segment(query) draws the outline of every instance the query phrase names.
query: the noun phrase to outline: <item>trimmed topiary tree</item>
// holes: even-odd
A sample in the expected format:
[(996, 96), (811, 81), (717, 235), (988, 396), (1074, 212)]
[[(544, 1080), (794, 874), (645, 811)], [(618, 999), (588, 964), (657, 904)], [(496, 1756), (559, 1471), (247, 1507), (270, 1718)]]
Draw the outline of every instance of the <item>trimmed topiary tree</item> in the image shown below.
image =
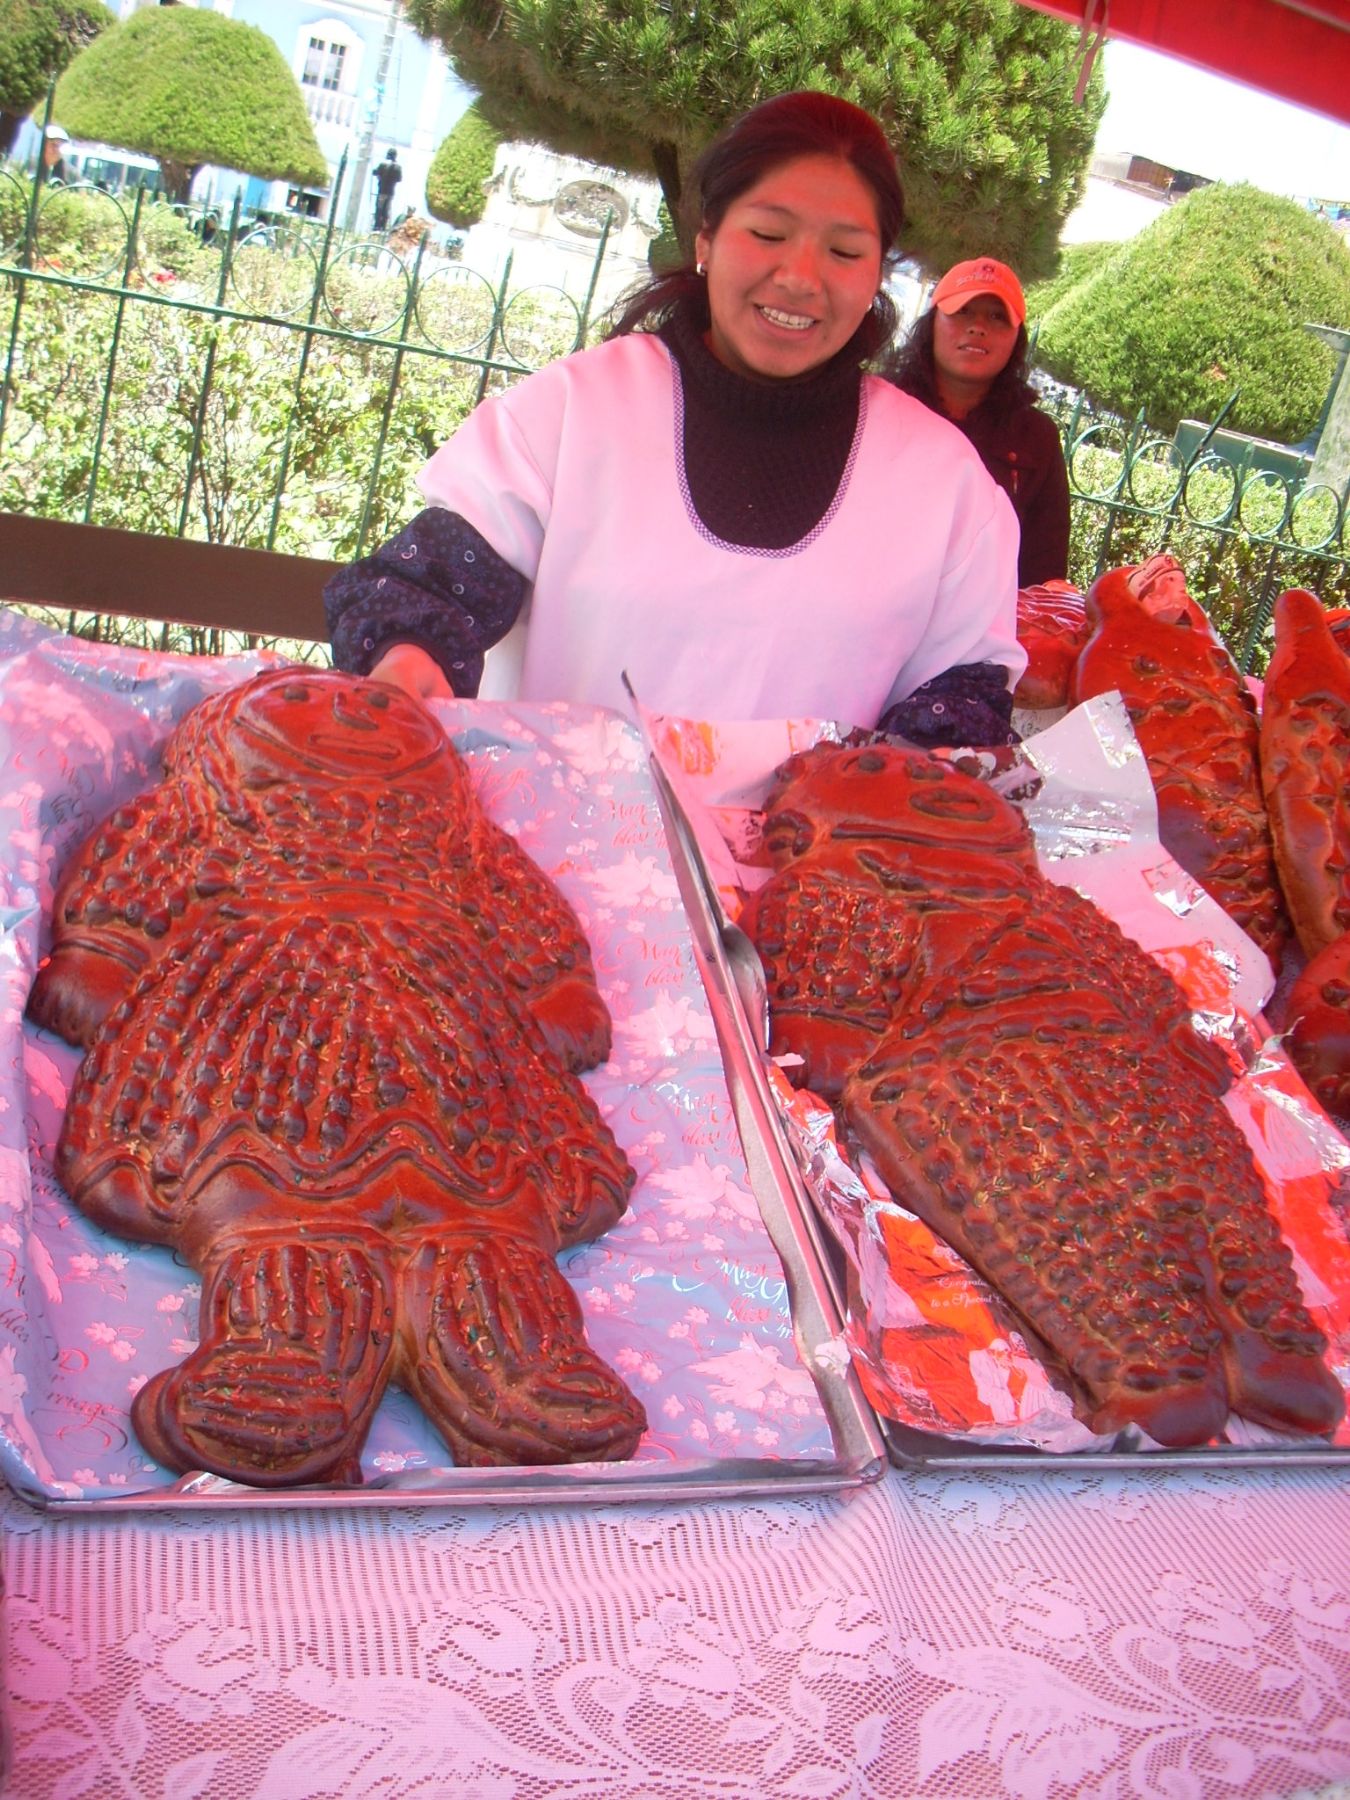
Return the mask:
[(1350, 327), (1350, 256), (1334, 229), (1294, 202), (1246, 185), (1214, 184), (1192, 193), (1054, 297), (1042, 314), (1036, 360), (1048, 373), (1085, 391), (1095, 404), (1129, 417), (1142, 410), (1152, 428), (1169, 434), (1186, 416), (1208, 422), (1236, 389), (1240, 396), (1224, 423), (1237, 431), (1281, 442), (1297, 442), (1315, 428), (1334, 362), (1330, 351), (1304, 329), (1305, 322)]
[(755, 0), (677, 6), (658, 0), (404, 0), (405, 14), (422, 35), (440, 40), (499, 132), (610, 167), (658, 177), (670, 214), (687, 237), (681, 202), (689, 168), (701, 149), (730, 118), (769, 96), (801, 88), (840, 94), (875, 113), (897, 152), (907, 200), (906, 252), (935, 274), (955, 260), (981, 253), (1005, 258), (1031, 278), (1055, 265), (1060, 228), (1081, 195), (1105, 92), (1095, 72), (1082, 105), (1073, 98), (1083, 56), (1075, 29), (1008, 0)]
[(475, 103), (465, 111), (435, 153), (426, 181), (426, 202), (433, 217), (464, 230), (480, 221), (486, 205), (486, 187), (492, 176), (500, 137)]
[(1058, 271), (1048, 279), (1028, 286), (1026, 292), (1029, 325), (1040, 320), (1074, 288), (1097, 274), (1122, 248), (1121, 243), (1114, 241), (1095, 241), (1063, 247)]
[(69, 62), (98, 35), (116, 23), (115, 15), (98, 0), (0, 0), (0, 152), (9, 152), (23, 119), (40, 103), (52, 81)]
[(171, 196), (185, 200), (197, 170), (207, 162), (264, 178), (322, 186), (330, 180), (296, 81), (272, 39), (258, 28), (193, 7), (177, 6), (142, 10), (98, 37), (67, 69), (58, 83), (53, 114), (71, 133), (156, 157)]

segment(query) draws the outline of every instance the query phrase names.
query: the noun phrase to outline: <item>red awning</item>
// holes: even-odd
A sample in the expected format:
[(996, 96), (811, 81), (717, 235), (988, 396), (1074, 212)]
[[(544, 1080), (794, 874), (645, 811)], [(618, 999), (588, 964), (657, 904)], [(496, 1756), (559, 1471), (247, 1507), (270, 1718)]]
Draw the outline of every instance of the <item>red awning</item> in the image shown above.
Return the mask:
[(1085, 50), (1102, 35), (1148, 47), (1350, 124), (1350, 0), (1020, 0), (1023, 4), (1086, 28)]

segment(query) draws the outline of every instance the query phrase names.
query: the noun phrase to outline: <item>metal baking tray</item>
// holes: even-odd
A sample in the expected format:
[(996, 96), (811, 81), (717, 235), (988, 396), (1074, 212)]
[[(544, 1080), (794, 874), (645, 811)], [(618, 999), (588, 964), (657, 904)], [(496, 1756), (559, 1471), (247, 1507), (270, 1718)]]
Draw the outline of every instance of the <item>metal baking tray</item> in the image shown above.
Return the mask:
[[(726, 921), (698, 849), (693, 829), (653, 754), (651, 768), (666, 820), (672, 858), (719, 1036), (729, 1090), (753, 1188), (789, 1284), (794, 1325), (804, 1351), (819, 1368), (823, 1359), (832, 1367), (816, 1380), (835, 1435), (881, 1456), (884, 1425), (867, 1402), (848, 1358), (842, 1335), (844, 1311), (833, 1256), (810, 1189), (791, 1146), (763, 1071), (767, 1046), (760, 972), (754, 950), (737, 926)], [(821, 1350), (837, 1347), (838, 1355), (822, 1359)]]
[[(755, 951), (728, 918), (700, 847), (696, 829), (653, 754), (662, 803), (670, 816), (672, 844), (685, 863), (691, 894), (685, 897), (691, 916), (702, 914), (701, 930), (717, 942), (725, 1009), (733, 1014), (741, 1048), (737, 1056), (737, 1076), (757, 1140), (771, 1148), (774, 1181), (791, 1196), (792, 1215), (800, 1215), (815, 1282), (826, 1290), (832, 1316), (844, 1320), (848, 1310), (845, 1253), (825, 1221), (827, 1210), (815, 1190), (815, 1177), (799, 1152), (766, 1075), (767, 1033), (760, 1023), (765, 1003), (762, 990), (751, 973)], [(1248, 1445), (1217, 1443), (1185, 1450), (1131, 1444), (1126, 1431), (1109, 1448), (1054, 1451), (1032, 1445), (990, 1444), (948, 1433), (929, 1432), (886, 1417), (870, 1408), (891, 1465), (902, 1472), (932, 1469), (1053, 1471), (1092, 1468), (1326, 1467), (1350, 1464), (1350, 1444), (1288, 1442)]]
[(51, 1513), (92, 1513), (263, 1507), (288, 1509), (387, 1506), (557, 1505), (578, 1503), (683, 1502), (822, 1492), (854, 1487), (883, 1476), (889, 1464), (880, 1429), (860, 1390), (843, 1345), (842, 1322), (822, 1261), (819, 1226), (765, 1094), (717, 927), (681, 837), (682, 825), (668, 812), (657, 770), (653, 770), (674, 878), (717, 1038), (749, 1185), (779, 1262), (790, 1300), (791, 1329), (802, 1368), (811, 1376), (823, 1423), (814, 1433), (827, 1448), (815, 1456), (813, 1443), (791, 1455), (652, 1456), (627, 1462), (481, 1469), (419, 1466), (367, 1474), (362, 1486), (260, 1489), (200, 1471), (134, 1491), (68, 1495), (7, 1465), (9, 1485), (22, 1499)]

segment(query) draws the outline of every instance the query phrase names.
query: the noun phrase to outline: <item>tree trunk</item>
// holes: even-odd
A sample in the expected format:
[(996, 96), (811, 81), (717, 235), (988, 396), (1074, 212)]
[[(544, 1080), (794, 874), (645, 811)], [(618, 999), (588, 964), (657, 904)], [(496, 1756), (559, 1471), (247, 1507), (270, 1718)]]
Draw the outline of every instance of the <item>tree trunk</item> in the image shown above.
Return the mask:
[(0, 108), (0, 155), (8, 156), (11, 152), (20, 127), (26, 115), (10, 111)]
[(201, 165), (189, 165), (161, 157), (159, 163), (168, 198), (175, 204), (185, 204), (189, 201), (192, 183)]
[(651, 144), (652, 163), (661, 187), (664, 200), (674, 225), (682, 254), (687, 261), (693, 258), (693, 233), (689, 231), (682, 216), (683, 185), (677, 146), (666, 139)]

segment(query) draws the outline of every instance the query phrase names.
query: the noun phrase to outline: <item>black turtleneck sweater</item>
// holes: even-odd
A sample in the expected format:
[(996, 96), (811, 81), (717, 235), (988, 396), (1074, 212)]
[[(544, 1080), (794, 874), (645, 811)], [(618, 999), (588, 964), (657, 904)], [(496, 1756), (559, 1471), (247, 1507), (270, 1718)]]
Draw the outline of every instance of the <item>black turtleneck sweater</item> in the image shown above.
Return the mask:
[(662, 326), (659, 333), (678, 363), (683, 401), (683, 470), (697, 517), (714, 537), (740, 547), (782, 550), (797, 544), (819, 524), (838, 492), (857, 431), (862, 376), (856, 349), (848, 344), (825, 365), (793, 380), (755, 381), (725, 367), (708, 348), (695, 320), (682, 311)]
[[(770, 553), (789, 550), (817, 528), (835, 499), (853, 448), (858, 424), (862, 375), (856, 339), (822, 367), (792, 380), (756, 381), (724, 367), (707, 348), (699, 319), (684, 308), (660, 325), (659, 334), (678, 365), (684, 486), (701, 527), (720, 542)], [(526, 600), (526, 583), (464, 518), (436, 507), (426, 509), (390, 541), (331, 578), (324, 595), (336, 666), (365, 675), (395, 643), (414, 642), (436, 659), (457, 694), (476, 694), (486, 650), (510, 629)], [(949, 671), (888, 710), (878, 729), (922, 745), (1007, 743), (1011, 701), (1004, 668), (978, 663)], [(838, 597), (821, 595), (822, 622), (826, 624)]]

